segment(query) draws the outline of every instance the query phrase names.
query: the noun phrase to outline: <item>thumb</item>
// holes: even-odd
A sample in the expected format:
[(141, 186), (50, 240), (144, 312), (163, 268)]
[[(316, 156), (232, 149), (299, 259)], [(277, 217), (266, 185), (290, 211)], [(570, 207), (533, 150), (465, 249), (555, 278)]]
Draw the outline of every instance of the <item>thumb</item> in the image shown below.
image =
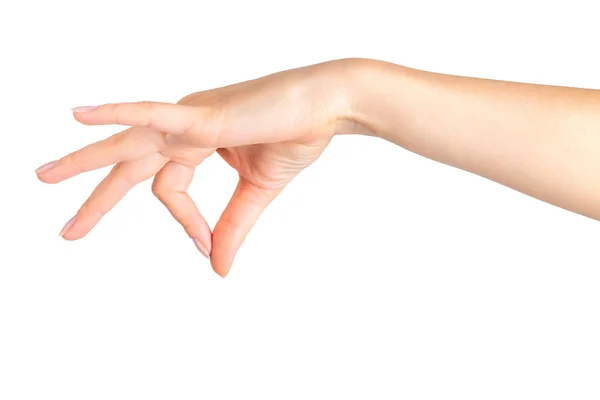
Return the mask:
[(238, 185), (228, 204), (222, 214), (213, 231), (213, 238), (211, 258), (211, 263), (214, 271), (222, 277), (226, 276), (230, 269), (236, 254), (248, 233), (258, 218), (271, 201), (280, 193), (282, 189), (268, 189), (257, 186), (240, 177)]

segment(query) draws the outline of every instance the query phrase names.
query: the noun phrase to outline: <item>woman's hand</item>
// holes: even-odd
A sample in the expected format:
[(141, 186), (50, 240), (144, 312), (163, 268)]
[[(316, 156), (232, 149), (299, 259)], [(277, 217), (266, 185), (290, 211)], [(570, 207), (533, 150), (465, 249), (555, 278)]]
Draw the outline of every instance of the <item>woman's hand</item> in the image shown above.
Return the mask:
[[(278, 73), (255, 80), (212, 90), (191, 94), (175, 104), (149, 102), (108, 104), (97, 107), (78, 107), (73, 110), (75, 119), (86, 125), (118, 124), (131, 127), (107, 139), (97, 142), (41, 167), (36, 171), (40, 180), (47, 183), (57, 183), (84, 172), (115, 164), (108, 176), (102, 181), (72, 219), (64, 226), (61, 236), (68, 240), (80, 239), (88, 233), (111, 208), (135, 185), (154, 176), (153, 192), (182, 226), (201, 252), (210, 258), (214, 271), (223, 277), (228, 273), (236, 253), (250, 229), (264, 209), (300, 171), (317, 159), (343, 122), (351, 107), (350, 96), (343, 78), (349, 61), (341, 60)], [(186, 191), (191, 182), (195, 168), (215, 151), (239, 173), (239, 182), (236, 190), (211, 234), (211, 230)]]
[[(81, 238), (136, 184), (155, 175), (153, 190), (205, 255), (210, 255), (214, 270), (223, 277), (228, 272), (236, 252), (261, 212), (289, 181), (319, 156), (334, 134), (368, 132), (429, 158), (472, 172), (566, 209), (600, 220), (600, 187), (598, 150), (600, 146), (600, 91), (487, 80), (431, 73), (379, 61), (354, 59), (336, 61), (284, 72), (251, 81), (187, 96), (179, 104), (141, 103), (115, 104), (75, 109), (75, 118), (86, 125), (118, 124), (132, 127), (108, 139), (91, 145), (36, 170), (41, 181), (56, 183), (80, 173), (112, 164), (117, 164), (60, 234), (68, 240)], [(211, 235), (210, 229), (186, 193), (195, 168), (215, 150), (240, 174), (238, 187)]]

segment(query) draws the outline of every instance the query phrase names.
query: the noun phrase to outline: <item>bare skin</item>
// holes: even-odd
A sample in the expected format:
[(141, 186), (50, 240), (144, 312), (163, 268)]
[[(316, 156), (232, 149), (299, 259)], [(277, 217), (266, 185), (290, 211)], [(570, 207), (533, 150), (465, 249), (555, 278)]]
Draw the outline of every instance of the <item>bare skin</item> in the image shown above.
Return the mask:
[[(600, 91), (486, 80), (430, 73), (374, 60), (345, 59), (282, 72), (247, 82), (188, 95), (176, 104), (146, 102), (112, 104), (74, 109), (74, 118), (85, 125), (118, 124), (129, 128), (105, 140), (95, 143), (39, 168), (36, 172), (42, 182), (57, 183), (83, 172), (114, 164), (113, 170), (100, 184), (60, 234), (67, 240), (81, 239), (136, 184), (154, 176), (153, 192), (182, 226), (201, 252), (210, 259), (214, 271), (223, 277), (229, 272), (236, 253), (260, 214), (296, 175), (318, 158), (335, 134), (360, 133), (378, 136), (432, 159), (467, 170), (561, 207), (600, 220), (600, 146)], [(196, 167), (215, 151), (240, 174), (237, 189), (212, 232), (187, 192)]]

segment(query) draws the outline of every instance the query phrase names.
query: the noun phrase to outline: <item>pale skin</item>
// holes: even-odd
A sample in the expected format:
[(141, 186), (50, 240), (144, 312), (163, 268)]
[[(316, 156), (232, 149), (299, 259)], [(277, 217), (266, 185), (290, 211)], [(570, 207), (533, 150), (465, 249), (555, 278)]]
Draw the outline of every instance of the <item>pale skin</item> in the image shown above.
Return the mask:
[[(431, 159), (475, 173), (547, 202), (595, 219), (600, 216), (600, 91), (487, 80), (431, 73), (374, 60), (345, 59), (300, 68), (225, 87), (190, 94), (175, 104), (147, 102), (107, 104), (96, 107), (77, 107), (72, 111), (76, 120), (86, 125), (113, 124), (127, 126), (126, 130), (38, 168), (37, 175), (45, 183), (57, 183), (84, 172), (115, 164), (108, 176), (102, 181), (61, 233), (62, 238), (73, 241), (84, 237), (117, 202), (136, 184), (153, 177), (153, 192), (185, 230), (200, 252), (209, 258), (215, 272), (224, 277), (229, 272), (236, 253), (261, 213), (295, 176), (319, 157), (335, 134), (366, 134), (380, 137)], [(239, 184), (229, 203), (212, 231), (187, 193), (195, 168), (216, 151), (239, 175)]]

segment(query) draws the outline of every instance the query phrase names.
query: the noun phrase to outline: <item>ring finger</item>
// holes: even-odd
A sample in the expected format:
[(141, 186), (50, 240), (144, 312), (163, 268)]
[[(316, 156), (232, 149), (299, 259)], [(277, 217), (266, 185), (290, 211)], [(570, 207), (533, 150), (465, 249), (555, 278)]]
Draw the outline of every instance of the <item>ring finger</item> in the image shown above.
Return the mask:
[(75, 216), (66, 224), (61, 233), (62, 237), (68, 240), (74, 240), (79, 239), (86, 235), (100, 220), (103, 216), (115, 206), (125, 195), (130, 190), (137, 184), (153, 176), (167, 163), (168, 159), (159, 153), (155, 153), (148, 156), (131, 161), (122, 162), (117, 164), (100, 184), (96, 188), (79, 210)]

